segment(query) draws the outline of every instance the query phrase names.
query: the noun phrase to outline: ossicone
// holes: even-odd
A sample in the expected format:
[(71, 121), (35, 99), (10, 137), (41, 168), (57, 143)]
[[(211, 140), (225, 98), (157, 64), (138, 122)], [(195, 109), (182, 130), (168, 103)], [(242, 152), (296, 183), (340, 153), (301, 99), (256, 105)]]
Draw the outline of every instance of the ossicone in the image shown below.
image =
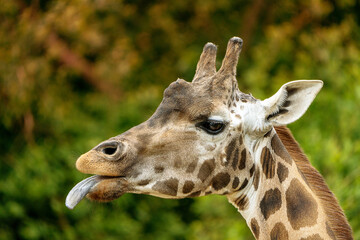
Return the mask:
[(227, 47), (226, 53), (222, 63), (222, 65), (218, 72), (218, 74), (225, 75), (231, 75), (235, 76), (236, 74), (236, 69), (240, 53), (242, 48), (243, 42), (244, 41), (240, 38), (238, 37), (234, 37), (229, 40)]
[(240, 37), (234, 37), (229, 40), (225, 56), (223, 60), (222, 65), (218, 72), (216, 70), (216, 57), (217, 47), (212, 43), (207, 43), (204, 47), (202, 53), (198, 62), (195, 75), (193, 79), (193, 82), (201, 81), (205, 77), (210, 77), (216, 74), (219, 75), (229, 75), (236, 76), (236, 69), (240, 52), (241, 52), (243, 41)]
[(214, 44), (209, 42), (204, 46), (203, 51), (198, 62), (193, 82), (197, 81), (204, 77), (208, 77), (214, 75), (216, 72), (216, 56), (217, 48)]

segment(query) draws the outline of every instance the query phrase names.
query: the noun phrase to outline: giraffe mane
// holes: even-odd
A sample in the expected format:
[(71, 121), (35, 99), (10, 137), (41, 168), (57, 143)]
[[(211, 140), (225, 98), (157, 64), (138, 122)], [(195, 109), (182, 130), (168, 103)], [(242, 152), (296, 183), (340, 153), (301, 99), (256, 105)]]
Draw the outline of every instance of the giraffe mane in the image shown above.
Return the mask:
[(310, 186), (313, 191), (320, 200), (321, 203), (327, 216), (327, 220), (337, 239), (353, 239), (352, 235), (352, 231), (350, 226), (335, 196), (329, 189), (322, 176), (311, 164), (308, 159), (288, 128), (283, 126), (278, 126), (280, 127), (275, 127), (276, 132), (287, 150), (291, 156), (294, 160), (299, 169), (303, 174)]

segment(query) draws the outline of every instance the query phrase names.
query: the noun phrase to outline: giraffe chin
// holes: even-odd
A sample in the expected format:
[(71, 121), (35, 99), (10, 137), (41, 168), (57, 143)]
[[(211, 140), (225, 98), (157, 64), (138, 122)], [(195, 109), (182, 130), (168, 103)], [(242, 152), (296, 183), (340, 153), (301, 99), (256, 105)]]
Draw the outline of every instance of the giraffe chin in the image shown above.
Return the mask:
[(105, 179), (103, 179), (92, 188), (86, 196), (88, 199), (96, 201), (104, 202), (108, 202), (116, 199), (123, 195), (125, 192), (125, 186), (127, 185), (125, 179), (122, 177), (102, 177)]
[(126, 180), (122, 177), (111, 177), (105, 176), (95, 175), (81, 181), (75, 186), (71, 190), (67, 196), (65, 204), (69, 209), (73, 209), (85, 196), (89, 199), (102, 202), (106, 202), (111, 201), (118, 198), (125, 193), (125, 186), (127, 186)]

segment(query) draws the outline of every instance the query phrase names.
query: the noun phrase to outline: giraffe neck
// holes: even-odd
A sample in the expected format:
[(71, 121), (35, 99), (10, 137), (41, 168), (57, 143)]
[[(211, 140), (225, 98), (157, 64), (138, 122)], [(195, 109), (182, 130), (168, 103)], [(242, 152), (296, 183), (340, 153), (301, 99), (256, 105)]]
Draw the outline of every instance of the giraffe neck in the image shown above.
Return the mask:
[(245, 219), (248, 225), (251, 229), (256, 239), (291, 239), (295, 238), (300, 239), (335, 239), (334, 235), (328, 224), (326, 215), (321, 205), (321, 201), (313, 192), (295, 163), (283, 145), (275, 131), (274, 129), (256, 142), (251, 143), (248, 147), (255, 166), (247, 187), (241, 191), (228, 195), (228, 199), (239, 211)]

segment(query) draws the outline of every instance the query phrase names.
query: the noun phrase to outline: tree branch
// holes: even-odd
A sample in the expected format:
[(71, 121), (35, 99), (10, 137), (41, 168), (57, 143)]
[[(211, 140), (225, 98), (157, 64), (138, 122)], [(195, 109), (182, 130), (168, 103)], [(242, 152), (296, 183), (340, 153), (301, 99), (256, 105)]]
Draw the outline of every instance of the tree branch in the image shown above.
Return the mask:
[(73, 69), (82, 75), (86, 81), (100, 91), (105, 93), (109, 95), (113, 98), (118, 99), (121, 95), (121, 91), (113, 86), (101, 80), (94, 70), (92, 65), (82, 57), (78, 55), (69, 48), (66, 43), (59, 38), (56, 33), (52, 32), (45, 41), (46, 41), (47, 51), (52, 51), (56, 53), (60, 61), (70, 68)]

